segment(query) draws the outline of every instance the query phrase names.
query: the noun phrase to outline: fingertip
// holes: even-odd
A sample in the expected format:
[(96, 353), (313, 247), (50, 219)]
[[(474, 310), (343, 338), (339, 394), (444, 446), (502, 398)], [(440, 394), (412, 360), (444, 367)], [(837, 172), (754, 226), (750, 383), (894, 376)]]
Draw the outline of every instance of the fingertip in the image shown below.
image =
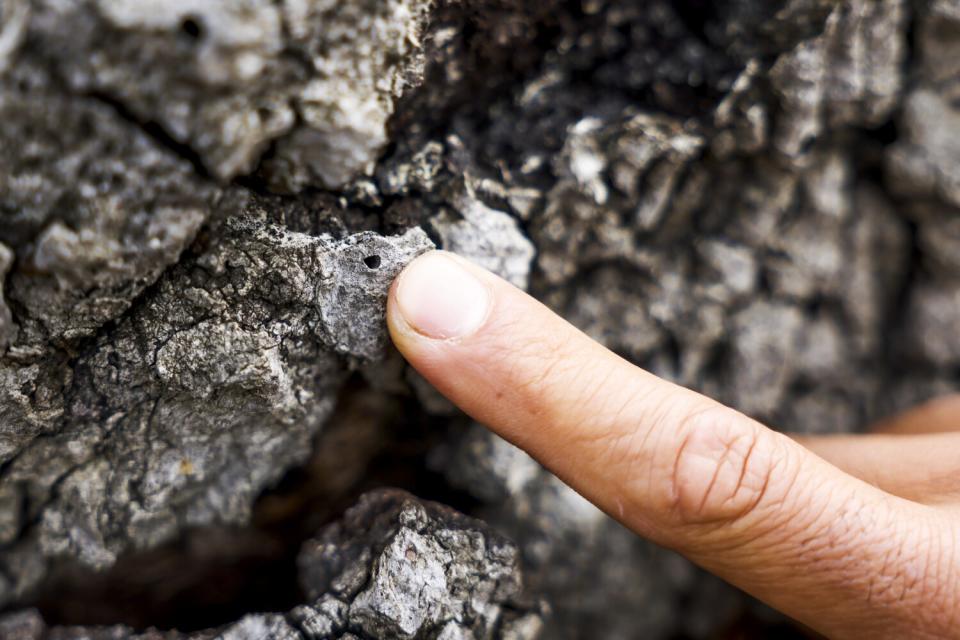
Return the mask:
[(444, 251), (432, 251), (417, 258), (405, 268), (393, 283), (388, 301), (388, 324), (395, 339), (418, 338), (433, 340), (450, 340), (461, 339), (474, 333), (484, 324), (492, 305), (492, 294), (488, 285), (463, 261)]

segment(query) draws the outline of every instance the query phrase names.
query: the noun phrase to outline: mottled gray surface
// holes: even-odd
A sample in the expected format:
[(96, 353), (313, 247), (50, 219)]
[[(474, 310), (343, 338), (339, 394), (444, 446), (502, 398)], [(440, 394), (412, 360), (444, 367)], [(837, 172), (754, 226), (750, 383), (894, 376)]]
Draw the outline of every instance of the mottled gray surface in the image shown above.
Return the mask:
[(336, 523), (305, 543), (299, 558), (300, 578), (308, 602), (284, 614), (254, 614), (221, 628), (190, 633), (148, 631), (140, 633), (125, 627), (47, 627), (36, 611), (26, 610), (0, 617), (0, 636), (7, 640), (335, 640), (346, 640), (353, 637), (417, 640), (533, 640), (542, 629), (541, 604), (523, 598), (517, 548), (489, 527), (439, 504), (421, 501), (402, 491), (384, 490), (366, 494)]
[[(150, 547), (170, 538), (185, 526), (217, 522), (243, 523), (256, 495), (309, 453), (309, 440), (329, 414), (337, 390), (351, 367), (370, 360), (386, 348), (382, 313), (388, 285), (404, 263), (433, 246), (423, 232), (415, 228), (398, 237), (361, 232), (338, 239), (328, 234), (311, 235), (274, 222), (271, 201), (231, 192), (223, 198), (195, 254), (183, 259), (156, 281), (133, 309), (100, 331), (64, 369), (70, 383), (46, 414), (31, 413), (41, 434), (20, 429), (7, 434), (9, 450), (2, 484), (26, 502), (29, 531), (11, 546), (7, 559), (72, 557), (89, 566), (103, 569), (127, 549)], [(31, 566), (9, 588), (7, 597), (28, 587), (43, 569)], [(44, 367), (30, 364), (11, 374), (25, 376)], [(336, 310), (351, 309), (347, 318)]]
[[(326, 615), (337, 630), (348, 629), (365, 637), (409, 639), (420, 638), (464, 639), (497, 638), (534, 638), (539, 632), (538, 604), (522, 599), (517, 547), (487, 527), (436, 503), (423, 503), (400, 491), (366, 494), (341, 520), (304, 546), (299, 559), (300, 574), (307, 596), (320, 602), (317, 611)], [(311, 612), (300, 609), (296, 614), (311, 617)]]
[(377, 154), (388, 142), (385, 127), (396, 100), (417, 77), (419, 44), (427, 2), (399, 0), (348, 2), (289, 0), (277, 3), (267, 0), (221, 1), (198, 3), (181, 0), (37, 0), (33, 3), (36, 48), (72, 90), (100, 94), (120, 103), (139, 118), (159, 123), (173, 139), (192, 148), (212, 174), (223, 179), (251, 172), (271, 145), (277, 144), (270, 162), (279, 184), (294, 189), (312, 182), (330, 188), (339, 187), (356, 173), (370, 170)]
[[(382, 308), (389, 283), (406, 263), (435, 244), (474, 259), (536, 295), (605, 345), (660, 375), (702, 390), (778, 428), (811, 432), (849, 432), (916, 402), (957, 388), (960, 375), (960, 92), (960, 8), (955, 0), (519, 1), (493, 0), (302, 0), (189, 3), (184, 1), (0, 0), (0, 396), (0, 602), (12, 606), (32, 598), (63, 566), (102, 571), (205, 525), (248, 525), (256, 498), (304, 461), (353, 371), (385, 396), (418, 398), (407, 420), (431, 419), (439, 438), (404, 442), (436, 476), (384, 475), (451, 500), (494, 523), (515, 541), (531, 588), (553, 604), (543, 637), (705, 637), (730, 624), (745, 607), (740, 596), (618, 527), (516, 450), (464, 420), (387, 350)], [(394, 508), (369, 500), (336, 534), (376, 548), (386, 568), (352, 599), (290, 616), (256, 616), (236, 622), (232, 637), (309, 632), (404, 636), (429, 626), (432, 638), (487, 637), (491, 619), (457, 608), (465, 593), (500, 594), (480, 577), (458, 582), (455, 599), (422, 606), (403, 595), (441, 569), (445, 551), (431, 535), (411, 566), (360, 530)], [(501, 637), (533, 638), (542, 619), (519, 616)], [(350, 466), (340, 475), (358, 478), (378, 470)], [(422, 537), (432, 524), (399, 529)]]

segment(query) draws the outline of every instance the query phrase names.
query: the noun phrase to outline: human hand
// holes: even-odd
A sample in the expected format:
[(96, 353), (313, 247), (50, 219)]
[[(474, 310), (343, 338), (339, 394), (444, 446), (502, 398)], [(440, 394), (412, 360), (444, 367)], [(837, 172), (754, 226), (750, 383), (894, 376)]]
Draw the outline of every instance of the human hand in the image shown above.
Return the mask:
[(790, 439), (717, 402), (649, 374), (598, 345), (524, 292), (460, 257), (434, 251), (415, 260), (394, 282), (388, 304), (388, 323), (394, 343), (410, 363), (443, 394), (477, 420), (526, 451), (596, 505), (639, 534), (677, 552), (830, 638), (960, 637), (960, 520), (960, 458), (954, 433), (903, 434), (929, 422), (936, 432), (960, 414), (960, 402), (936, 405), (892, 424), (887, 435)]

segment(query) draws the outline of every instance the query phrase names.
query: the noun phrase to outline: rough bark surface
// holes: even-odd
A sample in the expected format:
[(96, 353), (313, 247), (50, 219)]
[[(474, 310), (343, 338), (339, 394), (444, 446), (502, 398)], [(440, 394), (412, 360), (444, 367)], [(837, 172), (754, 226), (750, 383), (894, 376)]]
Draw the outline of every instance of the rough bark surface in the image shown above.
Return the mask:
[[(182, 0), (0, 0), (0, 603), (10, 609), (49, 601), (67, 575), (111, 575), (148, 554), (230, 527), (223, 555), (247, 553), (239, 541), (272, 513), (292, 470), (325, 480), (330, 504), (341, 506), (372, 484), (395, 483), (446, 501), (497, 526), (519, 550), (474, 522), (396, 495), (368, 498), (303, 550), (300, 572), (309, 603), (294, 613), (261, 615), (256, 601), (230, 630), (142, 637), (476, 638), (599, 637), (702, 637), (717, 633), (753, 606), (731, 590), (621, 529), (524, 455), (459, 415), (389, 350), (382, 317), (387, 287), (405, 263), (436, 245), (468, 256), (527, 289), (597, 339), (634, 362), (737, 407), (777, 428), (813, 432), (847, 431), (960, 385), (960, 6), (956, 0), (540, 0), (253, 0), (195, 3)], [(38, 613), (20, 613), (0, 621), (9, 637), (81, 637), (84, 631), (48, 628)], [(376, 417), (334, 408), (360, 393)], [(316, 556), (316, 544), (336, 549), (336, 568)], [(118, 627), (89, 637), (128, 638), (136, 631)], [(179, 619), (152, 619), (144, 627), (174, 628)], [(429, 433), (389, 425), (430, 424)], [(191, 556), (198, 567), (217, 554)]]
[(383, 490), (362, 496), (358, 504), (346, 513), (343, 520), (328, 527), (319, 536), (306, 542), (300, 556), (301, 580), (309, 601), (284, 614), (252, 614), (222, 628), (191, 633), (148, 631), (141, 633), (120, 625), (99, 628), (47, 627), (36, 611), (28, 610), (0, 618), (0, 636), (9, 640), (205, 640), (215, 638), (226, 640), (309, 640), (361, 638), (434, 638), (448, 640), (475, 638), (527, 640), (537, 637), (542, 626), (538, 603), (522, 600), (517, 547), (478, 521), (466, 517), (440, 504), (422, 502), (398, 490)]

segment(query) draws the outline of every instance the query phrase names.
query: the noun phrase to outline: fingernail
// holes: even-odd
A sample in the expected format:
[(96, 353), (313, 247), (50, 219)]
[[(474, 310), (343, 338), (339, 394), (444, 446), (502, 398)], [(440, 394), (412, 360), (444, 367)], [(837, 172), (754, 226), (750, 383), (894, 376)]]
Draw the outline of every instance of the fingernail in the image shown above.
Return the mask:
[(398, 309), (408, 324), (419, 333), (434, 339), (449, 339), (467, 336), (477, 330), (486, 318), (490, 303), (490, 294), (488, 288), (456, 261), (443, 253), (435, 252), (418, 258), (403, 271), (397, 286), (397, 301)]

